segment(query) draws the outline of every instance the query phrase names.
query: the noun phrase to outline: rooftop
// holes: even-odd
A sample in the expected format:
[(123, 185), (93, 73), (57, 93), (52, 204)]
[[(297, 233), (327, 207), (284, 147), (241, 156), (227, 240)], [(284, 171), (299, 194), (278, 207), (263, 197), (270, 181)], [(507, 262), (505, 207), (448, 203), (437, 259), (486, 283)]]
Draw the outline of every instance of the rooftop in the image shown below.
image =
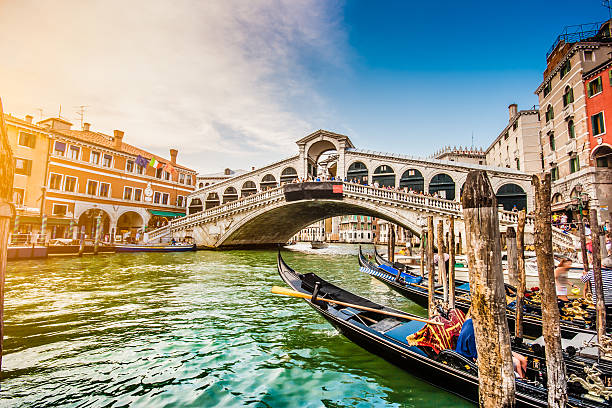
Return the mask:
[(546, 54), (547, 62), (551, 55), (559, 46), (584, 41), (610, 41), (611, 39), (609, 25), (609, 21), (604, 21), (600, 22), (588, 23), (577, 25), (566, 26), (561, 33), (557, 37), (549, 49)]

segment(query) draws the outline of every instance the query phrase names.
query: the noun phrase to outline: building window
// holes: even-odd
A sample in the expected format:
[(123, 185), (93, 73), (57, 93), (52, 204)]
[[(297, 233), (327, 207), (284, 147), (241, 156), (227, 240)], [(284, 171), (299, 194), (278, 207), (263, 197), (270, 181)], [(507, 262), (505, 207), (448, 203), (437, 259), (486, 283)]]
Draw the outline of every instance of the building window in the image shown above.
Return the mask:
[(62, 176), (58, 174), (52, 173), (51, 173), (49, 177), (49, 188), (51, 189), (58, 190), (61, 188), (62, 182)]
[(64, 191), (71, 192), (75, 192), (76, 188), (77, 178), (75, 177), (67, 176), (65, 177), (64, 186)]
[(161, 193), (159, 192), (155, 192), (154, 195), (154, 200), (153, 200), (155, 204), (159, 204), (160, 202), (161, 197)]
[(594, 55), (592, 50), (585, 50), (584, 53), (584, 60), (587, 61), (593, 61), (594, 59), (593, 57)]
[(556, 149), (554, 134), (555, 133), (551, 133), (553, 132), (549, 133), (549, 144), (551, 151), (555, 151)]
[(103, 166), (106, 167), (111, 167), (112, 163), (112, 157), (111, 155), (105, 154), (103, 160)]
[(518, 125), (518, 120), (514, 122), (512, 126), (512, 129), (515, 130), (517, 129)]
[(14, 188), (13, 191), (13, 203), (18, 206), (22, 206), (24, 203), (25, 191), (24, 189)]
[(88, 180), (87, 185), (87, 189), (86, 191), (88, 195), (97, 195), (98, 182), (93, 180)]
[(30, 176), (31, 174), (32, 161), (26, 159), (16, 158), (14, 159), (15, 163), (15, 174)]
[(546, 84), (543, 89), (543, 96), (546, 97), (551, 91), (551, 84), (550, 82)]
[(66, 149), (66, 143), (61, 142), (59, 141), (55, 141), (54, 145), (54, 149), (53, 154), (57, 155), (58, 156), (64, 156)]
[(34, 134), (23, 132), (22, 131), (19, 135), (18, 144), (22, 146), (33, 148), (35, 147), (35, 141), (36, 139)]
[(134, 168), (135, 164), (134, 161), (130, 160), (127, 160), (126, 163), (126, 171), (131, 173), (134, 172)]
[(570, 168), (570, 173), (574, 173), (580, 170), (579, 158), (577, 157), (572, 157), (569, 162)]
[(191, 185), (192, 183), (192, 179), (191, 175), (186, 175), (186, 181), (187, 185)]
[(569, 120), (571, 121), (568, 121), (568, 134), (570, 139), (575, 139), (575, 129), (573, 120)]
[(165, 180), (170, 180), (170, 173), (166, 171), (164, 171), (163, 174)]
[(163, 193), (162, 196), (162, 203), (163, 205), (167, 205), (169, 200), (169, 194), (167, 193)]
[(94, 164), (98, 165), (100, 161), (100, 153), (95, 151), (92, 151), (90, 156), (90, 162)]
[(605, 129), (604, 122), (603, 112), (601, 112), (591, 116), (591, 121), (593, 133), (593, 137), (594, 136), (605, 133)]
[(79, 158), (80, 148), (77, 146), (70, 146), (69, 153), (69, 157), (74, 160), (78, 160)]
[(184, 199), (184, 197), (179, 195), (178, 197), (177, 195), (177, 204), (175, 204), (179, 207), (183, 207)]
[(601, 76), (588, 83), (588, 96), (591, 97), (598, 94), (603, 91), (602, 85), (602, 81)]
[(156, 176), (154, 177), (159, 178), (161, 179), (162, 177), (163, 170), (161, 167), (156, 169)]
[(68, 206), (65, 204), (53, 204), (52, 213), (52, 215), (59, 216), (65, 216), (67, 212)]
[(610, 70), (609, 73), (609, 80), (611, 87), (612, 85), (612, 70)]
[(596, 167), (605, 168), (609, 167), (608, 166), (608, 161), (607, 157), (603, 156), (605, 157), (597, 157), (596, 160)]
[(566, 87), (563, 96), (563, 103), (564, 107), (568, 105), (573, 102), (574, 102), (573, 90), (571, 87), (567, 86)]
[(569, 59), (562, 65), (562, 66), (560, 70), (560, 78), (562, 78), (569, 73), (571, 69), (571, 65)]
[(144, 167), (139, 165), (136, 165), (137, 173), (141, 175), (144, 173)]
[(516, 163), (516, 166), (517, 170), (520, 170), (520, 162), (519, 158), (517, 158), (515, 159)]
[(547, 124), (550, 120), (554, 119), (554, 111), (552, 105), (548, 105), (548, 109), (547, 107), (545, 118), (546, 118), (546, 122)]
[(179, 183), (184, 184), (185, 182), (185, 175), (182, 173), (180, 173), (179, 176)]
[(508, 135), (509, 135), (507, 131), (505, 134), (504, 132), (504, 140), (508, 139)]
[(557, 166), (551, 168), (551, 177), (552, 181), (555, 181), (559, 179), (559, 171)]
[(134, 200), (137, 201), (142, 201), (142, 189), (137, 188), (135, 189), (134, 190)]
[(124, 191), (123, 198), (125, 200), (131, 200), (132, 198), (132, 188), (130, 187), (124, 187)]
[(110, 188), (110, 184), (108, 183), (100, 183), (99, 196), (104, 197), (109, 197)]

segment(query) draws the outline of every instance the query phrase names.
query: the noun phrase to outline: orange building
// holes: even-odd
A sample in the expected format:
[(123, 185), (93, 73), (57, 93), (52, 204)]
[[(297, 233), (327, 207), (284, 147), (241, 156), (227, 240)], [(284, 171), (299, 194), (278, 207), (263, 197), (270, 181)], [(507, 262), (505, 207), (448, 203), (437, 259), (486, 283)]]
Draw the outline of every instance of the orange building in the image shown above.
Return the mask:
[[(170, 148), (170, 160), (160, 157), (124, 142), (122, 131), (115, 130), (113, 136), (90, 130), (90, 124), (85, 123), (82, 130), (72, 130), (72, 124), (60, 118), (50, 118), (37, 123), (48, 131), (51, 139), (44, 211), (49, 217), (73, 220), (71, 224), (78, 225), (78, 229), (72, 229), (73, 239), (80, 230), (89, 238), (94, 236), (97, 216), (101, 217), (101, 236), (105, 239), (113, 237), (117, 240), (124, 238), (138, 239), (149, 228), (155, 228), (165, 224), (171, 218), (185, 215), (186, 195), (194, 191), (196, 172), (176, 163), (178, 151)], [(70, 228), (56, 227), (50, 232), (52, 237), (70, 236)]]

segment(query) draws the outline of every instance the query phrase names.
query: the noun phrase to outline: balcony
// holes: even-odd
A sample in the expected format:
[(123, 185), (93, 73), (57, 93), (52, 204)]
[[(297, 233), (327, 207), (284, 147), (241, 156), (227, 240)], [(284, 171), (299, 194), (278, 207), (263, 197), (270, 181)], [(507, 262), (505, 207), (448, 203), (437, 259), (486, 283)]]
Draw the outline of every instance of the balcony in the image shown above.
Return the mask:
[(546, 163), (556, 163), (557, 161), (557, 153), (554, 151), (553, 151), (547, 155), (545, 159)]
[(570, 155), (577, 152), (577, 144), (575, 139), (571, 139), (567, 142), (566, 147), (566, 151), (568, 155)]
[(563, 118), (566, 120), (572, 116), (573, 116), (574, 112), (574, 110), (573, 103), (569, 103), (568, 105), (563, 108), (562, 113)]
[(553, 130), (553, 120), (548, 121), (550, 122), (545, 123), (543, 127), (542, 128), (542, 133), (546, 134)]

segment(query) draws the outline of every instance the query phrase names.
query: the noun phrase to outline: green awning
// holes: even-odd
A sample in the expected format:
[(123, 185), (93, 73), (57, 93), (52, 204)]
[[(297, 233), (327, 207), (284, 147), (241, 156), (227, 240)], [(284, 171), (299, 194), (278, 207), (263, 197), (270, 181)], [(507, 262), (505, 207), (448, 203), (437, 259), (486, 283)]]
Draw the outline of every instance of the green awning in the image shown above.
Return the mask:
[(149, 209), (148, 211), (153, 215), (155, 215), (165, 217), (182, 217), (186, 215), (185, 213), (177, 212), (166, 211), (154, 210)]

